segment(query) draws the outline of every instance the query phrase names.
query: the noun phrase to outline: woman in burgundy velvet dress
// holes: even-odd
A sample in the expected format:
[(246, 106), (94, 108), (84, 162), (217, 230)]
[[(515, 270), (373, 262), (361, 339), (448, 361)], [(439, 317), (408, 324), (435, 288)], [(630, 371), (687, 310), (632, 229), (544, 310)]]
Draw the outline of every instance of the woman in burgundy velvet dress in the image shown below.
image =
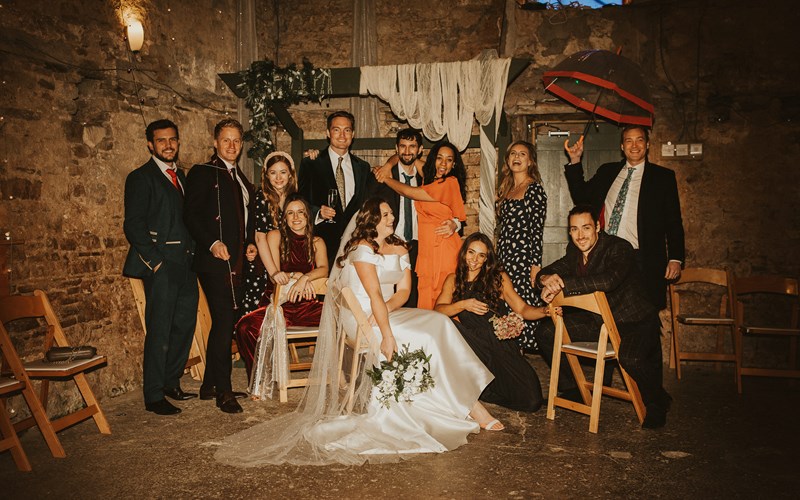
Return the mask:
[(296, 192), (287, 197), (284, 207), (283, 215), (278, 228), (267, 233), (267, 243), (273, 262), (280, 262), (280, 270), (273, 274), (262, 297), (259, 308), (242, 317), (236, 325), (236, 336), (241, 356), (245, 363), (248, 375), (252, 372), (254, 352), (264, 318), (275, 287), (274, 283), (289, 283), (288, 301), (282, 307), (287, 326), (314, 326), (319, 324), (323, 302), (317, 300), (311, 281), (328, 276), (328, 260), (324, 240), (313, 235), (313, 225), (310, 219), (310, 210), (306, 201)]

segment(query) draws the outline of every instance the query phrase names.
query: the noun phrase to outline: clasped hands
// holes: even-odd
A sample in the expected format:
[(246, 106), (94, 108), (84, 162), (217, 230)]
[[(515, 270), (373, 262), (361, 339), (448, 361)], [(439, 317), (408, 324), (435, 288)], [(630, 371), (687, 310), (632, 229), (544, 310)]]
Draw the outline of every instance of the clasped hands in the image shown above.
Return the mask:
[(542, 288), (541, 297), (543, 301), (549, 304), (564, 288), (564, 282), (558, 274), (553, 274), (551, 275), (542, 275), (539, 281), (541, 282)]

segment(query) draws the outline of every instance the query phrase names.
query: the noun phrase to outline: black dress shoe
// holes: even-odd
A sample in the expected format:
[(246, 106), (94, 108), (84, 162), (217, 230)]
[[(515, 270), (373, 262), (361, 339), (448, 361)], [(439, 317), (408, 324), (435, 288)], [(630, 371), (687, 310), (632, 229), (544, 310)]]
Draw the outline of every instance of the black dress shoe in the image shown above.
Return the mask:
[(175, 388), (164, 388), (163, 393), (168, 397), (174, 400), (182, 401), (190, 399), (197, 397), (197, 394), (184, 392), (179, 386)]
[(642, 429), (657, 429), (665, 426), (666, 420), (667, 408), (660, 404), (652, 404), (647, 406), (645, 419), (642, 424)]
[(217, 395), (216, 400), (216, 406), (226, 413), (242, 413), (243, 410), (239, 403), (237, 402), (235, 397), (233, 391), (226, 391)]
[(172, 415), (181, 413), (181, 409), (169, 403), (166, 399), (164, 399), (151, 403), (145, 403), (146, 410), (155, 413), (159, 415)]

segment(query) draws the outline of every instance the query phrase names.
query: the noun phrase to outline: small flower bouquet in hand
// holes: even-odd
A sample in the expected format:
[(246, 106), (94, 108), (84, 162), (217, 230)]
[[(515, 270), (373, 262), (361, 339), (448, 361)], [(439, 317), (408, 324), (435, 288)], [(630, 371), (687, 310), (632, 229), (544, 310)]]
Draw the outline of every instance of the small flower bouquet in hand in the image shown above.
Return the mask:
[(389, 408), (392, 400), (399, 402), (412, 402), (414, 395), (422, 393), (434, 387), (434, 380), (430, 373), (430, 355), (426, 355), (423, 349), (419, 349), (409, 352), (407, 344), (388, 361), (382, 361), (379, 366), (376, 366), (366, 372), (379, 392), (378, 399), (383, 407)]
[(503, 316), (494, 315), (489, 321), (493, 323), (495, 336), (499, 339), (503, 340), (515, 338), (520, 335), (524, 327), (524, 321), (522, 317), (514, 311), (508, 314)]

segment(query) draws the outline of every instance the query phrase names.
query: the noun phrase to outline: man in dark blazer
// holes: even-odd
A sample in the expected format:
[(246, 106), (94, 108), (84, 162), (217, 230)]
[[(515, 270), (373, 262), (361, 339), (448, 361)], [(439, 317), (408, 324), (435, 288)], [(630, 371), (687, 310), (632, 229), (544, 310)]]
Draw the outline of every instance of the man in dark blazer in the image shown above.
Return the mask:
[(182, 391), (179, 383), (187, 360), (195, 327), (198, 298), (197, 278), (191, 267), (194, 249), (194, 243), (183, 222), (183, 190), (186, 185), (186, 177), (176, 166), (179, 150), (179, 134), (177, 126), (171, 121), (163, 119), (150, 123), (146, 129), (147, 144), (152, 156), (149, 161), (129, 174), (125, 186), (125, 214), (123, 230), (131, 246), (123, 270), (123, 275), (143, 279), (146, 300), (145, 315), (146, 330), (143, 365), (143, 390), (146, 409), (160, 415), (178, 414), (181, 410), (167, 401), (164, 396), (177, 400), (185, 400), (197, 396)]
[[(632, 245), (621, 238), (607, 234), (601, 230), (598, 218), (590, 205), (578, 205), (570, 211), (568, 227), (571, 239), (565, 256), (542, 269), (535, 278), (535, 286), (542, 290), (542, 299), (549, 303), (561, 290), (566, 297), (600, 291), (605, 293), (621, 337), (619, 357), (621, 365), (638, 384), (647, 411), (643, 424), (643, 428), (656, 428), (664, 426), (671, 399), (662, 386), (662, 359), (660, 339), (660, 323), (657, 311), (647, 299)], [(564, 314), (564, 321), (572, 341), (597, 341), (602, 320), (600, 316), (586, 311), (566, 310)], [(554, 322), (543, 322), (536, 332), (542, 354), (549, 364), (552, 360), (555, 331)], [(566, 382), (558, 388), (567, 392), (576, 386), (566, 361), (560, 379)]]
[(231, 383), (232, 360), (231, 345), (234, 326), (241, 315), (244, 292), (242, 270), (246, 252), (251, 245), (254, 249), (254, 221), (253, 210), (255, 198), (254, 189), (237, 164), (242, 148), (243, 128), (237, 120), (225, 119), (216, 125), (214, 131), (215, 153), (208, 163), (193, 166), (187, 177), (184, 220), (197, 245), (193, 265), (208, 301), (212, 322), (207, 345), (206, 369), (200, 391), (200, 399), (216, 399), (217, 406), (225, 413), (239, 413), (243, 410), (235, 398), (244, 397), (244, 393), (233, 393)]
[[(361, 207), (369, 194), (376, 192), (375, 181), (368, 163), (349, 152), (353, 139), (355, 122), (352, 114), (345, 111), (337, 111), (328, 116), (326, 134), (329, 141), (329, 147), (319, 153), (315, 159), (303, 158), (299, 170), (298, 190), (310, 204), (315, 227), (315, 234), (323, 239), (326, 245), (329, 258), (332, 262), (337, 253), (343, 231), (350, 220)], [(331, 190), (338, 191), (338, 199), (334, 206), (329, 206), (328, 195)]]
[[(615, 234), (629, 241), (637, 251), (637, 257), (643, 272), (648, 298), (658, 309), (666, 308), (666, 290), (667, 282), (678, 278), (685, 258), (684, 233), (676, 179), (673, 171), (647, 161), (649, 138), (647, 129), (640, 126), (629, 126), (622, 129), (621, 148), (625, 157), (623, 161), (601, 165), (590, 181), (585, 181), (581, 159), (583, 148), (582, 138), (571, 147), (565, 145), (570, 162), (564, 169), (573, 202), (577, 204), (588, 203), (601, 213), (601, 224), (609, 234)], [(620, 193), (627, 194), (624, 198), (619, 198)], [(615, 210), (617, 222), (613, 222)]]
[[(377, 195), (385, 199), (391, 207), (395, 216), (395, 233), (409, 243), (409, 253), (412, 269), (415, 269), (418, 252), (418, 245), (417, 214), (413, 200), (402, 196), (382, 183), (377, 186)], [(391, 178), (412, 186), (422, 186), (422, 178), (415, 164), (422, 154), (423, 148), (422, 135), (418, 130), (407, 128), (398, 131), (396, 138), (396, 155), (398, 162), (391, 167)], [(416, 273), (412, 272), (412, 284), (409, 298), (403, 307), (417, 307), (417, 284), (418, 280)]]

